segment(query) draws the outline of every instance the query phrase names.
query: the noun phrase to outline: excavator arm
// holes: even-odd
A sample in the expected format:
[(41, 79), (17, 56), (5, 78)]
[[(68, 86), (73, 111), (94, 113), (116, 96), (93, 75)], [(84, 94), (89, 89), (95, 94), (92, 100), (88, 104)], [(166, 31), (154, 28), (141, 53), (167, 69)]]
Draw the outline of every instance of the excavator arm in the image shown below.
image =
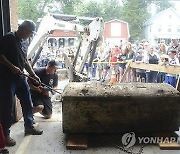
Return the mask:
[[(28, 61), (29, 59), (32, 65), (32, 66), (36, 63), (40, 54), (43, 49), (43, 46), (47, 40), (49, 34), (53, 32), (53, 31), (57, 29), (64, 30), (76, 31), (79, 36), (80, 34), (79, 44), (78, 49), (77, 49), (74, 61), (70, 64), (69, 58), (64, 53), (65, 62), (68, 75), (70, 82), (73, 82), (82, 81), (83, 71), (84, 65), (88, 58), (89, 60), (89, 66), (91, 66), (93, 60), (94, 54), (96, 50), (96, 46), (102, 41), (103, 32), (104, 28), (104, 23), (102, 18), (92, 18), (88, 19), (93, 21), (87, 26), (84, 26), (70, 21), (74, 21), (80, 19), (87, 19), (85, 16), (85, 18), (68, 15), (47, 14), (47, 15), (43, 17), (40, 23), (37, 33), (34, 37), (28, 49)], [(79, 70), (75, 70), (76, 66), (77, 59), (80, 53), (80, 51), (81, 51), (83, 59), (81, 62)], [(85, 45), (83, 48), (86, 51), (83, 51), (83, 53), (81, 48)]]
[(37, 51), (40, 46), (42, 47), (46, 41), (48, 37), (49, 34), (54, 30), (58, 29), (65, 30), (69, 30), (73, 31), (82, 32), (84, 31), (84, 27), (82, 25), (68, 22), (66, 21), (56, 19), (53, 14), (47, 14), (47, 15), (43, 17), (40, 23), (39, 27), (37, 31), (37, 33), (34, 37), (28, 48), (28, 58), (31, 62), (33, 59), (33, 58)]

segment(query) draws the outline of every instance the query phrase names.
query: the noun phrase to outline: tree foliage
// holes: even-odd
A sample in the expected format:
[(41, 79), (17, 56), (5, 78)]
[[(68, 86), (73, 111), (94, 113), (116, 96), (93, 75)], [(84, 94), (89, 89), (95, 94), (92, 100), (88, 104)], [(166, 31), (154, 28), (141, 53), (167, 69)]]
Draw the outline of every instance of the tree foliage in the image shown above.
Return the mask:
[(78, 6), (82, 3), (81, 0), (61, 0), (61, 4), (63, 13), (66, 14), (76, 14), (76, 10), (77, 11), (79, 7)]
[(47, 5), (48, 4), (53, 1), (51, 0), (18, 0), (18, 14), (20, 19), (30, 19), (36, 21), (37, 21), (38, 18), (43, 16), (44, 14), (44, 9)]
[(82, 7), (82, 12), (79, 13), (79, 15), (81, 15), (91, 17), (101, 17), (103, 14), (102, 10), (102, 6), (98, 3), (95, 1), (91, 1), (87, 3), (86, 2), (86, 6), (85, 4), (83, 8)]
[(151, 2), (154, 3), (157, 7), (157, 12), (162, 11), (170, 7), (173, 7), (173, 4), (168, 0), (162, 0), (164, 1), (158, 0), (160, 1), (155, 1)]
[(150, 4), (155, 4), (157, 7), (157, 11), (161, 11), (168, 8), (172, 6), (172, 5), (169, 1), (171, 0), (122, 0), (123, 4), (123, 5), (119, 3), (119, 0), (103, 0), (99, 2), (95, 1), (89, 1), (89, 2), (81, 0), (18, 0), (19, 14), (19, 18), (22, 19), (31, 19), (35, 21), (39, 18), (43, 17), (44, 13), (45, 15), (45, 9), (47, 12), (54, 13), (60, 13), (74, 15), (90, 17), (103, 17), (104, 20), (107, 21), (114, 19), (124, 20), (125, 21), (129, 23), (131, 39), (131, 41), (142, 38), (142, 29), (143, 23), (147, 20), (150, 15), (149, 11), (148, 13), (148, 8), (152, 5)]
[(123, 2), (124, 4), (121, 11), (121, 19), (122, 19), (128, 22), (129, 24), (131, 39), (129, 40), (134, 41), (138, 39), (142, 39), (143, 37), (143, 25), (146, 20), (150, 17), (150, 12), (148, 12), (148, 8), (153, 4), (155, 4), (157, 8), (157, 11), (161, 11), (168, 8), (172, 6), (169, 2), (168, 0), (148, 0), (124, 0)]
[(143, 7), (144, 5), (144, 1), (140, 0), (127, 0), (125, 4), (124, 2), (124, 6), (121, 11), (121, 19), (129, 23), (130, 33), (131, 37), (131, 41), (134, 41), (138, 39), (141, 39), (142, 37), (141, 35), (143, 31), (143, 27), (142, 26), (144, 22), (145, 22), (149, 15), (148, 11), (147, 13), (147, 8)]
[(107, 21), (117, 18), (115, 19), (119, 19), (121, 16), (121, 11), (122, 7), (119, 2), (119, 0), (104, 0), (102, 5), (103, 7), (103, 15), (102, 15), (105, 20)]

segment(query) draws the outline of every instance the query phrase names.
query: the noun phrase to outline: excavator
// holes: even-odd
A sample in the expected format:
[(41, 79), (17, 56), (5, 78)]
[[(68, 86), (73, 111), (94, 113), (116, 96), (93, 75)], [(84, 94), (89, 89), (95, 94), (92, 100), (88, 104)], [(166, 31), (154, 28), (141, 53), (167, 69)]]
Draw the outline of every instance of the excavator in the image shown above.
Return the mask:
[[(31, 63), (32, 67), (36, 63), (42, 50), (44, 45), (47, 41), (48, 35), (52, 33), (55, 29), (66, 30), (75, 31), (79, 37), (79, 43), (77, 51), (73, 62), (71, 63), (69, 59), (65, 53), (63, 55), (65, 59), (65, 63), (68, 74), (68, 79), (69, 77), (70, 82), (77, 82), (82, 81), (87, 79), (85, 75), (83, 75), (83, 70), (85, 62), (89, 59), (89, 66), (93, 65), (92, 64), (93, 58), (96, 51), (96, 48), (98, 44), (102, 43), (102, 39), (104, 26), (104, 22), (102, 18), (99, 17), (95, 18), (80, 17), (69, 15), (59, 14), (47, 14), (47, 15), (43, 17), (41, 21), (38, 29), (37, 32), (29, 46), (28, 51), (28, 59)], [(81, 42), (86, 42), (86, 48), (85, 46), (86, 51), (84, 52), (83, 59), (78, 70), (75, 70), (78, 57), (80, 53), (83, 43)], [(81, 25), (83, 24), (76, 23), (76, 21), (82, 19), (87, 20), (91, 20), (90, 24), (86, 26)]]

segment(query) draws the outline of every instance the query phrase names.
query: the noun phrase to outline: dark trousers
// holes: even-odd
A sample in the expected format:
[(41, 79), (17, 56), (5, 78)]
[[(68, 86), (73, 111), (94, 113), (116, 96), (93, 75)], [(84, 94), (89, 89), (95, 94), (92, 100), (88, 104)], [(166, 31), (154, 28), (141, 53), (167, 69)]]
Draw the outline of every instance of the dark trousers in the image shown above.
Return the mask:
[(96, 74), (97, 64), (92, 64), (92, 77), (96, 77)]
[(149, 83), (157, 83), (157, 73), (159, 72), (153, 71), (149, 71), (151, 72), (146, 72), (146, 82)]
[(17, 96), (20, 101), (20, 102), (22, 109), (24, 121), (24, 127), (27, 128), (33, 128), (33, 122), (32, 105), (31, 94), (30, 96), (29, 86), (26, 80), (21, 78), (17, 78), (19, 79), (11, 79), (13, 80), (7, 79), (0, 79), (0, 110), (0, 120), (2, 123), (3, 131), (5, 136), (8, 136), (10, 133), (10, 128), (12, 124), (13, 120), (13, 110), (15, 102), (15, 95), (17, 95)]
[(160, 72), (157, 74), (157, 83), (163, 83), (165, 80), (166, 73)]

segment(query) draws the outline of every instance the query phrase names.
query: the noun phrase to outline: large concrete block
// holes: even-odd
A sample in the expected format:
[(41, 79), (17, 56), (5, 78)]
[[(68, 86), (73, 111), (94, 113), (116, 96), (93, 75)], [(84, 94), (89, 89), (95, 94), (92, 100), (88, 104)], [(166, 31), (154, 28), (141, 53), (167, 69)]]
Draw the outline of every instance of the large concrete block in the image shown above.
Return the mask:
[(106, 133), (127, 132), (131, 131), (138, 132), (154, 132), (171, 131), (178, 130), (180, 125), (180, 93), (170, 85), (164, 84), (150, 83), (152, 84), (144, 83), (127, 83), (115, 84), (87, 83), (69, 83), (65, 89), (62, 96), (63, 100), (62, 103), (63, 133)]

